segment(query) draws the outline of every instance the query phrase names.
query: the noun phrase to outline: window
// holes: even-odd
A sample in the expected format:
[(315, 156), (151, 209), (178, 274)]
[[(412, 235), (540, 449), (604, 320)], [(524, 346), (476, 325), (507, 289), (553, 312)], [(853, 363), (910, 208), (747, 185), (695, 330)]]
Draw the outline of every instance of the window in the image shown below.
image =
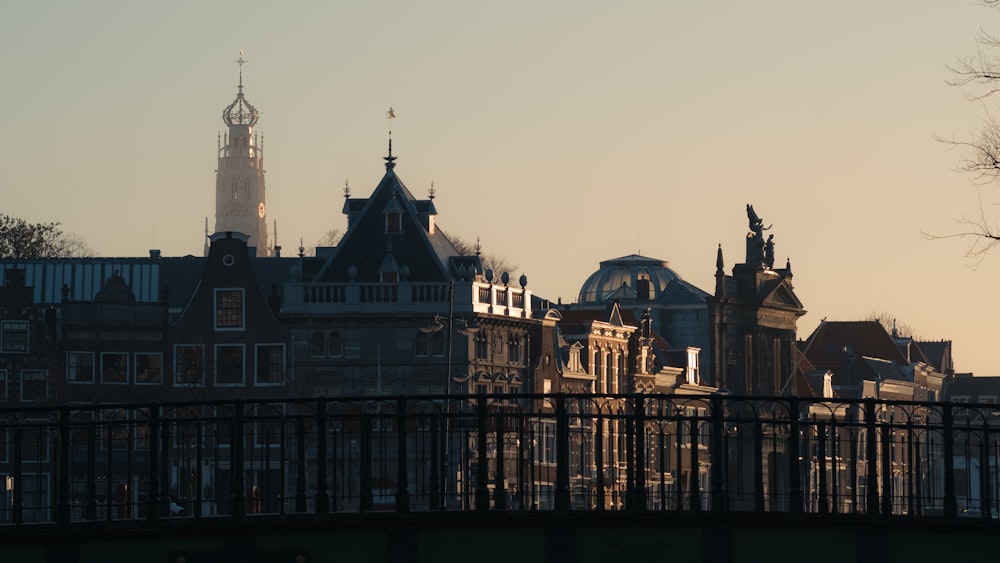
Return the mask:
[(401, 226), (401, 214), (397, 211), (392, 211), (387, 213), (386, 214), (385, 232), (390, 233), (399, 233), (402, 231)]
[(128, 383), (128, 354), (124, 353), (101, 353), (101, 383)]
[(48, 391), (46, 370), (21, 370), (21, 401), (26, 402), (37, 402), (46, 400)]
[(343, 341), (339, 331), (334, 330), (330, 332), (328, 340), (328, 355), (338, 357), (343, 356)]
[(475, 355), (476, 359), (487, 359), (489, 346), (487, 336), (484, 331), (481, 330), (475, 334)]
[(445, 338), (442, 332), (423, 333), (418, 331), (416, 334), (416, 343), (415, 355), (419, 357), (437, 356), (440, 357), (445, 355)]
[(7, 382), (7, 370), (0, 370), (0, 402), (6, 401), (8, 399)]
[(215, 326), (216, 330), (240, 330), (244, 328), (244, 291), (241, 287), (236, 289), (215, 289)]
[(519, 335), (511, 335), (508, 344), (508, 362), (513, 363), (518, 363), (522, 362), (522, 344), (523, 338)]
[(256, 384), (262, 384), (266, 385), (283, 383), (284, 369), (284, 346), (281, 344), (256, 345), (256, 376), (255, 380)]
[(687, 383), (693, 385), (699, 385), (699, 360), (698, 349), (692, 348), (687, 348), (687, 362), (688, 364), (686, 368), (687, 379)]
[(158, 353), (135, 353), (135, 370), (134, 381), (138, 384), (161, 383), (162, 379), (162, 355)]
[(204, 351), (202, 345), (177, 345), (175, 348), (175, 356), (174, 360), (175, 372), (175, 385), (202, 385), (204, 373)]
[(28, 321), (3, 321), (0, 325), (0, 352), (7, 353), (28, 353), (28, 342), (29, 326)]
[(73, 383), (94, 383), (94, 352), (67, 352), (67, 381)]
[(320, 331), (316, 331), (312, 334), (311, 341), (311, 355), (315, 357), (326, 355), (324, 334)]
[(215, 384), (220, 386), (229, 385), (244, 385), (244, 350), (243, 345), (217, 345), (215, 348)]

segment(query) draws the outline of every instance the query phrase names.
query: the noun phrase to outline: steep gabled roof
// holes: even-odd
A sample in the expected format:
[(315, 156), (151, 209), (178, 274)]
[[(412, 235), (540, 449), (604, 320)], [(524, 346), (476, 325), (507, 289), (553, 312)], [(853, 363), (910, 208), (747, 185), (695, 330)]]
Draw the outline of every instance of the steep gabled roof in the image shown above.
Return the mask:
[(947, 373), (953, 370), (951, 355), (952, 343), (949, 339), (948, 341), (914, 341), (921, 351), (923, 356), (928, 364), (933, 366), (935, 370), (941, 373)]
[(850, 359), (863, 356), (895, 362), (901, 366), (908, 363), (899, 351), (889, 333), (876, 321), (823, 321), (802, 345), (808, 359), (816, 368), (825, 369), (842, 367)]
[(684, 280), (678, 278), (670, 281), (657, 300), (658, 303), (676, 305), (684, 304), (685, 305), (704, 304), (710, 295), (706, 292)]
[[(315, 281), (338, 282), (354, 281), (365, 282), (380, 282), (380, 270), (386, 264), (398, 264), (400, 279), (418, 282), (450, 281), (452, 277), (448, 263), (459, 254), (447, 236), (433, 225), (434, 206), (432, 200), (417, 200), (394, 171), (395, 158), (390, 155), (387, 159), (385, 174), (368, 199), (347, 199), (343, 211), (350, 216), (348, 229), (334, 252), (316, 275)], [(387, 228), (386, 213), (399, 213), (399, 226), (390, 233)]]

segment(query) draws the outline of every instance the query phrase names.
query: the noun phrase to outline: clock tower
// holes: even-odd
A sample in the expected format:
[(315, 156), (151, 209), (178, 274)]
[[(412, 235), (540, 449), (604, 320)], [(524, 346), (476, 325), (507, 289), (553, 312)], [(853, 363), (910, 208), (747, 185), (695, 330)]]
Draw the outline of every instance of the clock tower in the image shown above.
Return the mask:
[(253, 129), (261, 114), (244, 97), (242, 79), (242, 66), (245, 62), (241, 52), (237, 63), (240, 67), (238, 92), (235, 100), (223, 110), (222, 118), (229, 130), (218, 141), (218, 167), (216, 171), (216, 193), (215, 232), (240, 232), (249, 236), (248, 247), (256, 247), (257, 256), (270, 256), (266, 223), (265, 188), (265, 171), (263, 167), (263, 150), (261, 138), (255, 135)]

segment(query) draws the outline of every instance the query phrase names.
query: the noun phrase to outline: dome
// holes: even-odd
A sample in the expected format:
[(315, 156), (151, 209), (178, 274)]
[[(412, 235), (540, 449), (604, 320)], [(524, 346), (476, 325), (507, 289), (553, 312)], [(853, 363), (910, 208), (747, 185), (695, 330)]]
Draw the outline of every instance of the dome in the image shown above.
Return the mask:
[(633, 254), (628, 256), (600, 262), (600, 268), (587, 279), (582, 286), (578, 298), (578, 303), (590, 303), (606, 301), (610, 299), (637, 299), (640, 288), (640, 280), (649, 280), (649, 292), (645, 299), (655, 301), (673, 280), (681, 280), (680, 276), (669, 267), (669, 262)]

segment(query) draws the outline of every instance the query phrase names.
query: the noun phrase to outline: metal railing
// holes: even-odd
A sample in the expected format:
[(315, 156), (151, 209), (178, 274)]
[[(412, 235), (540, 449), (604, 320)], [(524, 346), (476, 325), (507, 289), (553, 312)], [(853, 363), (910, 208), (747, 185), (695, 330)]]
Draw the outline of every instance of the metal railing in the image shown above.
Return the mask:
[(71, 526), (78, 522), (144, 520), (154, 524), (164, 518), (246, 518), (264, 515), (483, 510), (790, 512), (996, 519), (1000, 492), (1000, 415), (991, 405), (753, 397), (646, 395), (399, 396), (395, 397), (96, 405), (0, 410), (0, 530), (41, 522)]

